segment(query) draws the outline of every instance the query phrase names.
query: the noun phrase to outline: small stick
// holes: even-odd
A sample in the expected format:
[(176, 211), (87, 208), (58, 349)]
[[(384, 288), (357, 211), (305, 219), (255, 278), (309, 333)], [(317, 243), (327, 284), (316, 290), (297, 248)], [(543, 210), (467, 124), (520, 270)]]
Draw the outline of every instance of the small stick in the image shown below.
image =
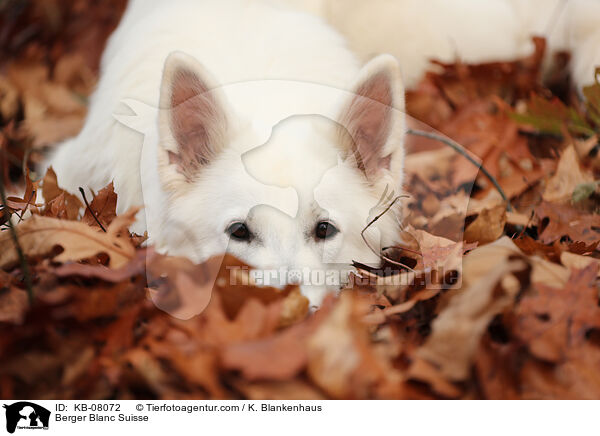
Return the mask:
[(411, 253), (422, 257), (422, 253), (418, 252), (419, 251), (414, 250), (399, 246), (388, 246), (382, 248), (382, 251), (385, 251), (389, 249), (398, 249), (409, 252)]
[(455, 150), (458, 153), (464, 157), (475, 166), (479, 168), (482, 172), (492, 183), (506, 204), (507, 211), (512, 212), (513, 208), (507, 196), (493, 175), (482, 165), (473, 159), (463, 147), (454, 141), (433, 133), (412, 129), (408, 129), (406, 133), (410, 134), (436, 140), (441, 142)]
[(29, 199), (27, 202), (25, 207), (19, 216), (19, 220), (18, 223), (20, 223), (22, 221), (25, 214), (36, 192), (37, 191), (33, 190)]
[[(520, 232), (516, 237), (517, 238), (521, 238), (525, 232), (531, 222), (532, 222), (536, 212), (532, 211), (529, 219), (526, 225), (526, 226), (523, 227)], [(515, 238), (514, 236), (510, 239), (514, 239)], [(518, 230), (518, 228), (520, 226), (516, 226)]]
[(96, 222), (106, 234), (106, 230), (99, 220), (89, 204), (84, 191), (82, 187), (79, 187), (79, 190), (83, 198), (85, 204), (87, 208)]
[(409, 270), (413, 272), (417, 272), (415, 270), (386, 256), (380, 252), (377, 252), (369, 243), (364, 234), (366, 230), (368, 230), (372, 224), (376, 222), (379, 219), (392, 208), (392, 207), (399, 199), (409, 197), (406, 195), (400, 195), (395, 198), (386, 208), (385, 210), (371, 220), (367, 225), (361, 232), (361, 236), (363, 240), (367, 246), (373, 253), (377, 255), (382, 259), (392, 264)]

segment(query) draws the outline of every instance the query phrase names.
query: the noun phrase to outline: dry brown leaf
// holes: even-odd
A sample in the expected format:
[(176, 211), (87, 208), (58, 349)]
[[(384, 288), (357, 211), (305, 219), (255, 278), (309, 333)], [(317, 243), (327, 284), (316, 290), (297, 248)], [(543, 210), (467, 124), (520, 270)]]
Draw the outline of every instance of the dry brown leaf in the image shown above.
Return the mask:
[[(495, 266), (500, 262), (510, 257), (524, 257), (523, 253), (509, 237), (505, 236), (492, 243), (478, 248), (469, 253), (464, 259), (463, 266), (462, 287), (470, 286), (475, 282), (488, 275)], [(545, 260), (537, 256), (530, 256), (526, 258), (532, 268), (531, 277), (532, 282), (545, 284), (549, 286), (562, 286), (567, 280), (569, 276), (569, 270), (562, 266)], [(468, 264), (468, 271), (464, 271)]]
[(506, 211), (506, 223), (517, 226), (527, 227), (532, 221), (531, 217), (524, 214), (512, 211)]
[[(130, 213), (121, 217), (122, 221), (118, 225), (108, 229), (107, 234), (96, 230), (80, 222), (62, 220), (39, 216), (34, 216), (20, 224), (16, 228), (20, 244), (26, 256), (31, 257), (49, 255), (57, 245), (64, 249), (60, 254), (53, 256), (53, 260), (62, 263), (86, 259), (101, 253), (106, 253), (110, 258), (109, 264), (111, 268), (120, 268), (133, 258), (135, 251), (128, 237), (119, 236), (120, 232), (134, 221), (133, 215), (130, 210)], [(9, 232), (3, 232), (0, 236), (0, 246), (11, 247), (0, 252), (0, 267), (4, 268), (18, 261), (18, 256)]]
[[(44, 200), (50, 208), (49, 210), (50, 216), (58, 218), (65, 218), (71, 220), (76, 220), (83, 205), (79, 198), (65, 191), (58, 186), (57, 178), (54, 170), (50, 167), (47, 171), (41, 184), (41, 189)], [(52, 204), (60, 197), (61, 197), (56, 205)], [(48, 206), (45, 211), (48, 212)]]
[(587, 171), (581, 168), (574, 146), (570, 145), (563, 152), (559, 161), (557, 170), (553, 177), (548, 182), (542, 196), (543, 200), (549, 202), (562, 203), (570, 201), (574, 189), (580, 184), (593, 181), (594, 179), (593, 175)]
[[(600, 260), (589, 256), (585, 256), (565, 251), (561, 253), (560, 258), (561, 263), (566, 267), (570, 269), (584, 269), (593, 263), (600, 266)], [(599, 276), (600, 278), (600, 271)]]
[(81, 277), (99, 279), (108, 283), (118, 283), (132, 278), (140, 274), (145, 273), (147, 261), (157, 255), (152, 248), (146, 249), (138, 249), (133, 259), (121, 268), (117, 269), (110, 268), (103, 265), (93, 265), (77, 263), (70, 263), (56, 267), (53, 272), (57, 277), (61, 278), (74, 277), (74, 276)]
[(538, 284), (534, 295), (526, 295), (520, 303), (516, 313), (518, 320), (518, 326), (515, 330), (515, 334), (528, 346), (532, 354), (541, 359), (555, 362), (566, 358), (569, 348), (575, 348), (583, 345), (587, 334), (593, 328), (600, 329), (600, 309), (598, 305), (598, 293), (595, 282), (598, 271), (598, 264), (592, 264), (582, 270), (574, 270), (564, 288), (555, 288)]
[[(490, 322), (496, 315), (512, 305), (519, 289), (513, 286), (506, 287), (501, 284), (502, 280), (509, 274), (526, 269), (526, 264), (522, 261), (510, 261), (506, 259), (495, 265), (491, 272), (467, 288), (464, 288), (451, 299), (448, 305), (432, 323), (432, 332), (423, 346), (417, 352), (417, 356), (433, 364), (444, 377), (453, 381), (461, 381), (468, 378), (478, 345)], [(465, 261), (464, 271), (469, 270), (468, 261)]]
[(584, 140), (574, 140), (574, 146), (581, 161), (589, 165), (593, 169), (597, 170), (600, 169), (600, 156), (593, 151), (597, 148), (599, 142), (598, 135), (594, 135)]
[(387, 317), (398, 314), (404, 313), (408, 311), (414, 307), (418, 302), (430, 299), (439, 294), (440, 290), (438, 289), (423, 289), (425, 290), (418, 291), (408, 300), (402, 303), (391, 306), (386, 308), (382, 310), (383, 314)]
[[(97, 193), (99, 194), (94, 195), (93, 199), (90, 204), (90, 208), (86, 208), (82, 221), (91, 226), (97, 226), (96, 219), (106, 227), (114, 220), (116, 216), (117, 196), (114, 190), (113, 182), (108, 185)], [(96, 218), (95, 220), (92, 214), (92, 210)]]
[(462, 240), (462, 236), (464, 229), (464, 221), (466, 217), (468, 207), (472, 202), (462, 189), (457, 193), (445, 198), (441, 201), (439, 209), (435, 215), (426, 221), (426, 228), (430, 233), (457, 241)]
[(419, 246), (422, 257), (422, 263), (424, 268), (434, 270), (439, 270), (444, 275), (451, 271), (458, 270), (462, 262), (463, 253), (467, 247), (464, 247), (462, 242), (456, 242), (442, 237), (436, 236), (422, 230), (413, 230), (407, 229), (415, 238)]
[(387, 378), (392, 378), (396, 375), (394, 369), (376, 355), (370, 343), (366, 325), (361, 321), (368, 310), (368, 305), (362, 300), (356, 298), (351, 294), (342, 292), (336, 304), (327, 317), (309, 339), (306, 345), (306, 352), (308, 357), (307, 372), (315, 384), (333, 398), (362, 398), (370, 396), (369, 392), (375, 389), (377, 385), (384, 383)]
[(272, 336), (258, 340), (232, 344), (224, 348), (222, 354), (222, 363), (225, 368), (239, 370), (247, 380), (286, 380), (295, 376), (306, 366), (307, 356), (304, 344), (311, 333), (316, 327), (327, 308), (323, 309), (305, 323), (295, 325)]
[(588, 244), (597, 242), (600, 238), (600, 216), (593, 214), (584, 214), (570, 206), (565, 204), (560, 204), (543, 202), (535, 208), (535, 212), (540, 222), (538, 239), (544, 244), (548, 244), (567, 236), (574, 242), (584, 242)]
[(494, 241), (501, 237), (504, 231), (504, 227), (507, 219), (506, 214), (506, 206), (502, 204), (490, 209), (485, 209), (481, 211), (477, 217), (465, 230), (464, 239), (468, 242), (477, 242), (481, 245), (489, 243)]

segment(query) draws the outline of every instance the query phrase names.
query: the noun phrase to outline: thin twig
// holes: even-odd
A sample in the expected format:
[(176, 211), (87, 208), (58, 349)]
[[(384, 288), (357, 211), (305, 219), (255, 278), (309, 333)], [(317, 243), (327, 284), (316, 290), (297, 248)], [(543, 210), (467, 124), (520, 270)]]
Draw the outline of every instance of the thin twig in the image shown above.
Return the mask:
[(439, 141), (450, 147), (465, 158), (475, 166), (481, 170), (483, 174), (487, 177), (494, 186), (506, 204), (507, 211), (512, 212), (513, 208), (508, 198), (494, 176), (481, 164), (471, 157), (463, 147), (454, 141), (437, 134), (408, 128), (407, 133), (412, 135), (424, 137)]
[(83, 198), (85, 204), (87, 208), (96, 222), (106, 234), (106, 230), (99, 220), (88, 202), (84, 191), (82, 187), (79, 187), (79, 190)]
[(415, 250), (410, 249), (400, 246), (387, 246), (382, 248), (382, 251), (385, 251), (391, 249), (398, 249), (409, 252), (411, 253), (422, 257), (422, 253), (419, 252)]
[(394, 260), (388, 257), (374, 249), (370, 244), (366, 238), (364, 234), (370, 227), (372, 225), (391, 209), (396, 202), (402, 198), (408, 198), (408, 195), (400, 195), (395, 198), (385, 209), (385, 210), (371, 220), (365, 227), (361, 232), (361, 236), (363, 240), (367, 246), (371, 251), (382, 259), (392, 264), (409, 270), (415, 272), (413, 269), (408, 266)]
[[(515, 237), (518, 239), (522, 237), (526, 230), (529, 226), (533, 220), (535, 213), (533, 210), (530, 215), (530, 217), (527, 223), (524, 227), (521, 228), (519, 234)], [(517, 229), (521, 226), (515, 226)], [(511, 239), (515, 239), (514, 235)]]
[(19, 216), (19, 220), (18, 223), (20, 223), (23, 219), (26, 212), (30, 204), (33, 199), (34, 195), (36, 195), (36, 191), (34, 190), (33, 189), (29, 199), (28, 200), (25, 207)]
[[(30, 305), (32, 304), (34, 299), (33, 285), (29, 265), (26, 259), (18, 238), (18, 236), (11, 219), (9, 215), (7, 222), (15, 248), (23, 271), (25, 284)], [(1, 174), (2, 178), (0, 181), (0, 199), (2, 200), (2, 204), (8, 209), (3, 179), (4, 174)]]

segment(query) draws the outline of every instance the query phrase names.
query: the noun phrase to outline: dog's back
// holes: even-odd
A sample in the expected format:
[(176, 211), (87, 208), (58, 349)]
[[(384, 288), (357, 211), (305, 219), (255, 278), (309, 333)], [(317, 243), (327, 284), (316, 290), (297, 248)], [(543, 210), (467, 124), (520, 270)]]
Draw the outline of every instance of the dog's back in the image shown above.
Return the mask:
[[(358, 61), (346, 46), (344, 39), (317, 17), (258, 0), (180, 0), (168, 1), (138, 0), (131, 3), (120, 25), (108, 42), (101, 64), (101, 79), (93, 96), (85, 125), (77, 137), (62, 144), (47, 164), (54, 166), (61, 186), (75, 193), (80, 185), (96, 191), (113, 180), (119, 196), (118, 212), (122, 212), (131, 206), (143, 204), (139, 173), (141, 140), (139, 134), (118, 122), (113, 114), (127, 113), (121, 102), (126, 99), (141, 101), (152, 107), (158, 107), (161, 79), (165, 60), (171, 52), (180, 51), (200, 60), (222, 86), (245, 81), (279, 79), (317, 83), (342, 88), (350, 84), (358, 70)], [(261, 110), (273, 110), (274, 102), (248, 100), (241, 96), (229, 96), (237, 112), (246, 112), (254, 120), (261, 117)], [(280, 97), (301, 101), (310, 97), (302, 95)], [(152, 131), (154, 120), (150, 119), (146, 131)], [(278, 98), (273, 94), (263, 98)]]
[(556, 51), (570, 51), (573, 55), (570, 67), (575, 84), (579, 87), (593, 83), (595, 65), (600, 65), (600, 26), (600, 1), (594, 0), (413, 0), (274, 0), (322, 17), (347, 38), (351, 47), (363, 60), (381, 52), (393, 54), (400, 62), (405, 85), (409, 88), (415, 86), (427, 69), (432, 68), (428, 60), (435, 59), (447, 62), (461, 61), (468, 62), (508, 61), (531, 54), (533, 50), (532, 35), (545, 37), (548, 45), (546, 53), (549, 66)]

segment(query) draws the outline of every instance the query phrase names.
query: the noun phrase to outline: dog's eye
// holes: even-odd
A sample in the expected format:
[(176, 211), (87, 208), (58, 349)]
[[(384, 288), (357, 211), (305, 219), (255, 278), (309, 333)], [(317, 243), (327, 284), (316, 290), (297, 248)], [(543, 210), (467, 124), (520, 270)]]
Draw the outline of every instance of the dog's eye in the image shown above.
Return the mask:
[(317, 239), (325, 240), (332, 237), (336, 235), (339, 231), (333, 224), (329, 222), (324, 221), (318, 223), (315, 229), (315, 235)]
[(228, 227), (226, 232), (233, 238), (242, 241), (249, 241), (251, 234), (248, 228), (245, 223), (239, 222), (235, 222)]

